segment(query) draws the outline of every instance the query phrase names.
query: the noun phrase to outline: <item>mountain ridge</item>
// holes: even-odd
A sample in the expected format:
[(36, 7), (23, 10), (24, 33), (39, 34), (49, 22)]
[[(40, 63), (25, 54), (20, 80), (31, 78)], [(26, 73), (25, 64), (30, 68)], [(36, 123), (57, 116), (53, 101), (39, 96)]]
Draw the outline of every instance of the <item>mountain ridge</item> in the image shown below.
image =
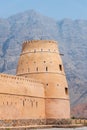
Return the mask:
[[(75, 107), (79, 105), (77, 104), (87, 104), (87, 94), (86, 92), (85, 94), (87, 81), (86, 82), (87, 76), (87, 71), (86, 67), (87, 61), (87, 35), (86, 37), (87, 31), (87, 20), (77, 20), (65, 19), (58, 21), (55, 20), (46, 16), (41, 15), (34, 11), (30, 10), (25, 12), (14, 15), (6, 19), (2, 19), (0, 18), (0, 61), (0, 72), (5, 73), (15, 74), (15, 70), (17, 66), (18, 59), (21, 52), (22, 45), (23, 41), (27, 40), (31, 40), (38, 39), (36, 40), (43, 39), (49, 40), (53, 39), (57, 41), (58, 41), (59, 47), (61, 53), (64, 53), (64, 56), (62, 57), (65, 69), (66, 75), (68, 80), (70, 93), (71, 107), (72, 109), (74, 106), (74, 110), (76, 114)], [(87, 118), (87, 114), (85, 111), (85, 115)], [(77, 115), (80, 116), (80, 115), (81, 114)]]

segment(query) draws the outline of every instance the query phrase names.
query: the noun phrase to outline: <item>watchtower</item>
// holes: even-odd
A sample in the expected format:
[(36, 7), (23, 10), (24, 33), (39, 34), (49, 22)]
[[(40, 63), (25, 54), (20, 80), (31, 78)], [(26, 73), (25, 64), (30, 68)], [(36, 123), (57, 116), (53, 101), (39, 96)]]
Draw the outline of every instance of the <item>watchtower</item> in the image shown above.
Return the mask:
[(57, 43), (56, 41), (48, 40), (34, 40), (30, 41), (26, 41), (23, 43), (22, 52), (19, 59), (17, 70), (17, 74), (18, 76), (22, 76), (32, 78), (39, 80), (40, 80), (44, 83), (45, 87), (45, 96), (46, 118), (49, 119), (65, 119), (70, 118), (70, 105), (69, 98), (68, 87), (65, 74), (64, 69), (60, 55), (59, 51), (58, 50)]

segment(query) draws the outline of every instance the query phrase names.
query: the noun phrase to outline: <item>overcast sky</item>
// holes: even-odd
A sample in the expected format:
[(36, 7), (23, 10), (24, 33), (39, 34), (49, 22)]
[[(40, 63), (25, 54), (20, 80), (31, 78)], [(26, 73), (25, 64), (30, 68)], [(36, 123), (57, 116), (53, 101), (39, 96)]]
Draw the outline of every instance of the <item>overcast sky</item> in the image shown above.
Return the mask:
[(87, 0), (0, 0), (0, 18), (6, 18), (12, 15), (22, 12), (32, 9), (46, 16), (48, 16), (53, 18), (57, 20), (60, 20), (65, 18), (78, 19), (87, 19)]

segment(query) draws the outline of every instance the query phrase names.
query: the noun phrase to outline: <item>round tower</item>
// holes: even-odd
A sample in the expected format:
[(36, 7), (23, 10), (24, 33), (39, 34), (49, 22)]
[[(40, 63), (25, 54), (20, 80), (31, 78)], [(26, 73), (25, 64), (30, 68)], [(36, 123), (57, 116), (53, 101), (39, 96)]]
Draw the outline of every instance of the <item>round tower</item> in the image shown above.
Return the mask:
[(70, 118), (70, 105), (69, 98), (68, 87), (65, 74), (64, 69), (60, 55), (59, 50), (58, 52), (57, 42), (50, 40), (31, 40), (33, 41), (28, 41), (24, 42), (22, 49), (22, 52), (19, 59), (17, 70), (17, 75), (19, 76), (23, 76), (40, 80), (44, 83), (45, 87), (46, 103), (46, 118), (49, 119), (65, 119)]

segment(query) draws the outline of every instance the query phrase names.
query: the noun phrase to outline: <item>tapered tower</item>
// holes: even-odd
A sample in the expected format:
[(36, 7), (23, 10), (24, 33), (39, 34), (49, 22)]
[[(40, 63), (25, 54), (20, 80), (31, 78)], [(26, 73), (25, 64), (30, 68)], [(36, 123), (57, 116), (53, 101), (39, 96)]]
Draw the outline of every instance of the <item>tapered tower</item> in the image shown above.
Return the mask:
[(45, 87), (45, 95), (46, 105), (45, 103), (46, 111), (46, 118), (49, 119), (65, 119), (70, 118), (70, 105), (69, 98), (68, 87), (65, 74), (64, 69), (60, 55), (59, 50), (58, 52), (57, 42), (49, 40), (34, 40), (30, 41), (27, 41), (23, 43), (22, 52), (19, 59), (17, 70), (17, 74), (18, 76), (22, 76), (32, 78), (39, 80), (40, 80), (44, 83)]

